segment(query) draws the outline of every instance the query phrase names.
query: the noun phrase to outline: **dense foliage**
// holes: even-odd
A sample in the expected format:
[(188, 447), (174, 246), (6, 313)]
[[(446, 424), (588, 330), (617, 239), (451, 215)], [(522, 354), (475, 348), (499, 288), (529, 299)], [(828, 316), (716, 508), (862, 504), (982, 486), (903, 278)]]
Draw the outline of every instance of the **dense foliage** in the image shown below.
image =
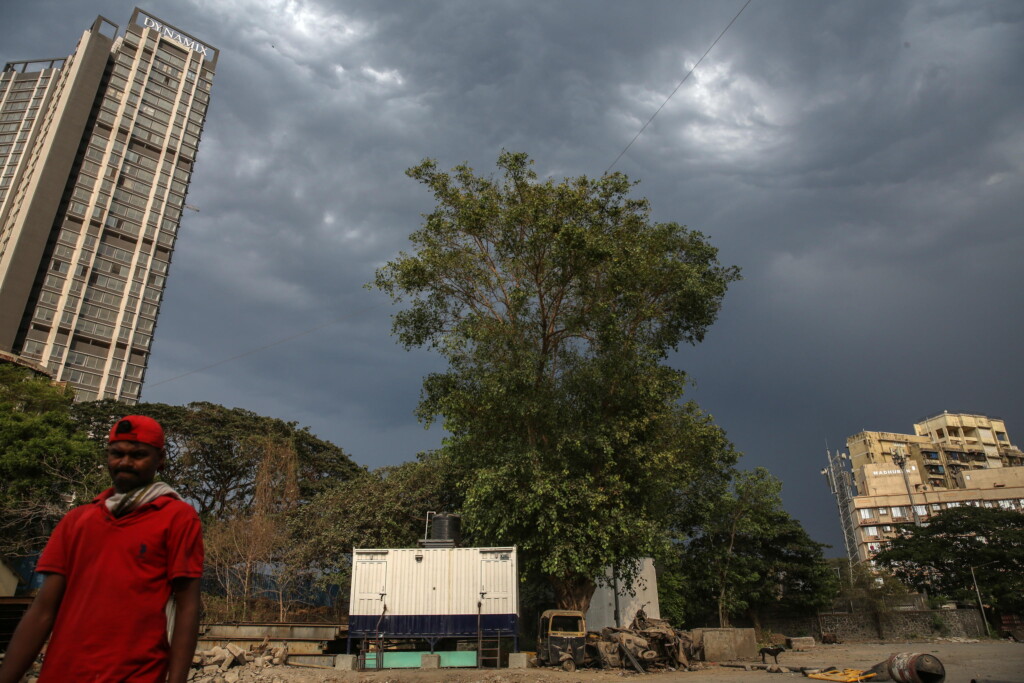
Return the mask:
[(213, 618), (250, 619), (254, 596), (273, 596), (274, 614), (283, 621), (289, 614), (288, 592), (317, 576), (301, 538), (294, 537), (287, 521), (305, 504), (320, 497), (329, 488), (342, 486), (350, 479), (371, 477), (338, 447), (289, 422), (208, 403), (174, 406), (152, 403), (131, 406), (112, 401), (73, 404), (73, 391), (14, 365), (0, 364), (0, 556), (30, 555), (41, 550), (56, 523), (74, 505), (86, 502), (110, 484), (102, 452), (111, 425), (129, 412), (148, 415), (163, 423), (167, 439), (168, 463), (160, 476), (197, 508), (203, 518), (208, 568), (218, 584), (217, 595), (208, 596)]
[(823, 545), (810, 539), (800, 524), (783, 510), (780, 496), (782, 484), (765, 470), (759, 468), (753, 471), (738, 472), (727, 490), (723, 491), (693, 535), (679, 542), (666, 560), (659, 587), (662, 598), (662, 613), (676, 623), (692, 626), (716, 625), (728, 627), (731, 617), (740, 615), (757, 624), (762, 613), (772, 610), (810, 611), (830, 604), (837, 591), (836, 575), (823, 557)]
[(89, 499), (108, 482), (100, 449), (86, 437), (69, 415), (73, 395), (72, 391), (26, 369), (7, 363), (0, 365), (0, 555), (27, 555), (41, 550), (55, 524), (72, 505)]
[[(316, 437), (306, 428), (299, 428), (297, 423), (259, 415), (247, 410), (202, 402), (179, 406), (146, 402), (131, 407), (111, 400), (77, 404), (73, 408), (74, 419), (100, 443), (104, 443), (109, 426), (128, 412), (151, 416), (164, 426), (167, 443), (168, 464), (161, 477), (194, 504), (204, 520), (250, 513), (253, 509), (261, 466), (267, 469), (262, 485), (281, 488), (282, 500), (310, 500), (332, 482), (356, 476), (360, 469), (340, 447)], [(295, 490), (283, 494), (290, 484)]]
[(669, 512), (705, 471), (724, 471), (736, 458), (723, 433), (693, 404), (678, 405), (687, 381), (684, 373), (665, 364), (667, 354), (681, 342), (698, 343), (715, 320), (728, 284), (738, 278), (737, 268), (719, 266), (716, 249), (701, 234), (674, 223), (651, 223), (647, 200), (628, 197), (632, 183), (622, 174), (539, 181), (526, 155), (505, 152), (499, 158), (500, 180), (478, 176), (466, 165), (444, 174), (429, 159), (407, 173), (433, 190), (436, 206), (411, 238), (415, 253), (402, 254), (378, 271), (375, 285), (397, 300), (410, 302), (394, 319), (394, 330), (403, 345), (434, 347), (448, 360), (448, 371), (427, 376), (418, 415), (428, 423), (440, 415), (449, 434), (442, 451), (459, 483), (467, 526), (480, 542), (520, 546), (523, 564), (550, 580), (560, 606), (586, 608), (598, 578), (610, 564), (627, 580), (637, 557), (654, 554), (665, 541)]
[(1019, 613), (1024, 611), (1024, 515), (1015, 510), (965, 506), (945, 510), (931, 519), (926, 527), (905, 527), (875, 559), (878, 564), (890, 568), (896, 576), (909, 585), (929, 593), (967, 602), (976, 602), (974, 577), (985, 602), (1003, 613)]

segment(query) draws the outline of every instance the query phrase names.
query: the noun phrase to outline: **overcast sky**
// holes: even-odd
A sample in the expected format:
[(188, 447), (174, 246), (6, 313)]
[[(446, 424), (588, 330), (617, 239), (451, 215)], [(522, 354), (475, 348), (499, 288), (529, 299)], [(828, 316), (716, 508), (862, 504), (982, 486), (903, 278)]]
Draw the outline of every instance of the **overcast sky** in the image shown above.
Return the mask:
[[(845, 438), (863, 429), (909, 432), (917, 419), (946, 409), (1005, 417), (1012, 441), (1024, 444), (1021, 280), (1024, 194), (1024, 2), (754, 0), (616, 166), (651, 200), (655, 220), (681, 222), (710, 236), (724, 264), (741, 266), (744, 279), (730, 289), (719, 321), (699, 347), (686, 347), (672, 358), (697, 384), (691, 392), (744, 453), (743, 467), (765, 466), (783, 480), (785, 504), (815, 538), (843, 554), (837, 511), (821, 475), (826, 448), (845, 448)], [(425, 431), (412, 415), (424, 373), (444, 367), (435, 355), (401, 350), (390, 334), (391, 305), (383, 295), (363, 289), (376, 269), (402, 249), (432, 204), (430, 193), (402, 172), (427, 156), (446, 168), (464, 162), (489, 175), (501, 149), (530, 153), (541, 176), (601, 175), (743, 5), (743, 1), (460, 1), (153, 0), (142, 9), (222, 50), (188, 203), (199, 209), (183, 218), (142, 399), (175, 404), (205, 400), (299, 422), (370, 467), (398, 463), (440, 443), (440, 428)], [(0, 62), (65, 56), (98, 14), (125, 26), (135, 3), (108, 0), (37, 0), (5, 4), (0, 23)]]

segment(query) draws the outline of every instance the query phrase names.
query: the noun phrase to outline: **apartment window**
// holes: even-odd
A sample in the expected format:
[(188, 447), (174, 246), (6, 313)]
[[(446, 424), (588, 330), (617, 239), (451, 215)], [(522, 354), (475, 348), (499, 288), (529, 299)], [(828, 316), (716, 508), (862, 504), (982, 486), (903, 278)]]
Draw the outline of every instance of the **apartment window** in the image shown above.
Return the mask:
[(72, 352), (68, 354), (67, 363), (73, 365), (89, 369), (102, 371), (105, 364), (105, 359), (98, 357), (78, 352)]
[(927, 514), (927, 509), (925, 505), (914, 505), (914, 510), (919, 516), (923, 516)]
[(891, 508), (892, 516), (893, 518), (900, 517), (906, 517), (906, 511), (903, 507), (899, 506), (895, 506)]
[(99, 274), (93, 274), (91, 282), (97, 286), (118, 292), (123, 292), (126, 282), (122, 280)]
[(85, 386), (95, 388), (100, 386), (100, 375), (67, 368), (64, 374), (64, 380)]
[(871, 519), (873, 515), (873, 510), (869, 508), (863, 508), (865, 509), (860, 509), (859, 514), (860, 512), (860, 518), (864, 520)]
[(116, 322), (119, 315), (117, 311), (90, 304), (84, 304), (80, 313), (92, 319), (108, 322)]
[(870, 537), (878, 537), (878, 528), (875, 526), (869, 526), (865, 528), (865, 534)]
[(889, 513), (889, 508), (885, 507), (882, 507), (878, 508), (878, 514), (881, 515), (888, 515)]
[(45, 343), (37, 340), (26, 340), (23, 346), (21, 354), (22, 355), (41, 359), (45, 347)]
[(91, 336), (97, 336), (103, 339), (109, 339), (113, 334), (114, 328), (111, 326), (83, 319), (80, 319), (75, 330)]

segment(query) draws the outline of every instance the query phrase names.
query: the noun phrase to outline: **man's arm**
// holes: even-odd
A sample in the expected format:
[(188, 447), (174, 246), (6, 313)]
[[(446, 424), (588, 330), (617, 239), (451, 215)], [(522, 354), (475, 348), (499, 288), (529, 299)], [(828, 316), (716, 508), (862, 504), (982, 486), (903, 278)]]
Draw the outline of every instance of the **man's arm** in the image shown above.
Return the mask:
[(168, 673), (168, 683), (185, 683), (196, 649), (198, 634), (200, 611), (200, 578), (180, 577), (172, 580), (172, 589), (175, 600), (175, 612), (173, 630), (170, 646), (170, 655)]
[(48, 574), (41, 588), (29, 608), (23, 616), (13, 635), (0, 668), (0, 683), (17, 683), (30, 666), (46, 641), (51, 631), (64, 594), (66, 583), (65, 576), (58, 574)]

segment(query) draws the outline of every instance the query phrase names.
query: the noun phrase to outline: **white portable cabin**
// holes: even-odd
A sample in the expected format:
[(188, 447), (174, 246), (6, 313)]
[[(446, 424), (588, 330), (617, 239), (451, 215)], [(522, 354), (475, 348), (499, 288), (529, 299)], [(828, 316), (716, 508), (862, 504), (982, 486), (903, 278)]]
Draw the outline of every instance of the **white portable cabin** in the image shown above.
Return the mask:
[(515, 547), (489, 548), (442, 547), (410, 549), (354, 549), (350, 599), (349, 638), (423, 638), (433, 643), (442, 638), (516, 636), (518, 628), (518, 573)]

